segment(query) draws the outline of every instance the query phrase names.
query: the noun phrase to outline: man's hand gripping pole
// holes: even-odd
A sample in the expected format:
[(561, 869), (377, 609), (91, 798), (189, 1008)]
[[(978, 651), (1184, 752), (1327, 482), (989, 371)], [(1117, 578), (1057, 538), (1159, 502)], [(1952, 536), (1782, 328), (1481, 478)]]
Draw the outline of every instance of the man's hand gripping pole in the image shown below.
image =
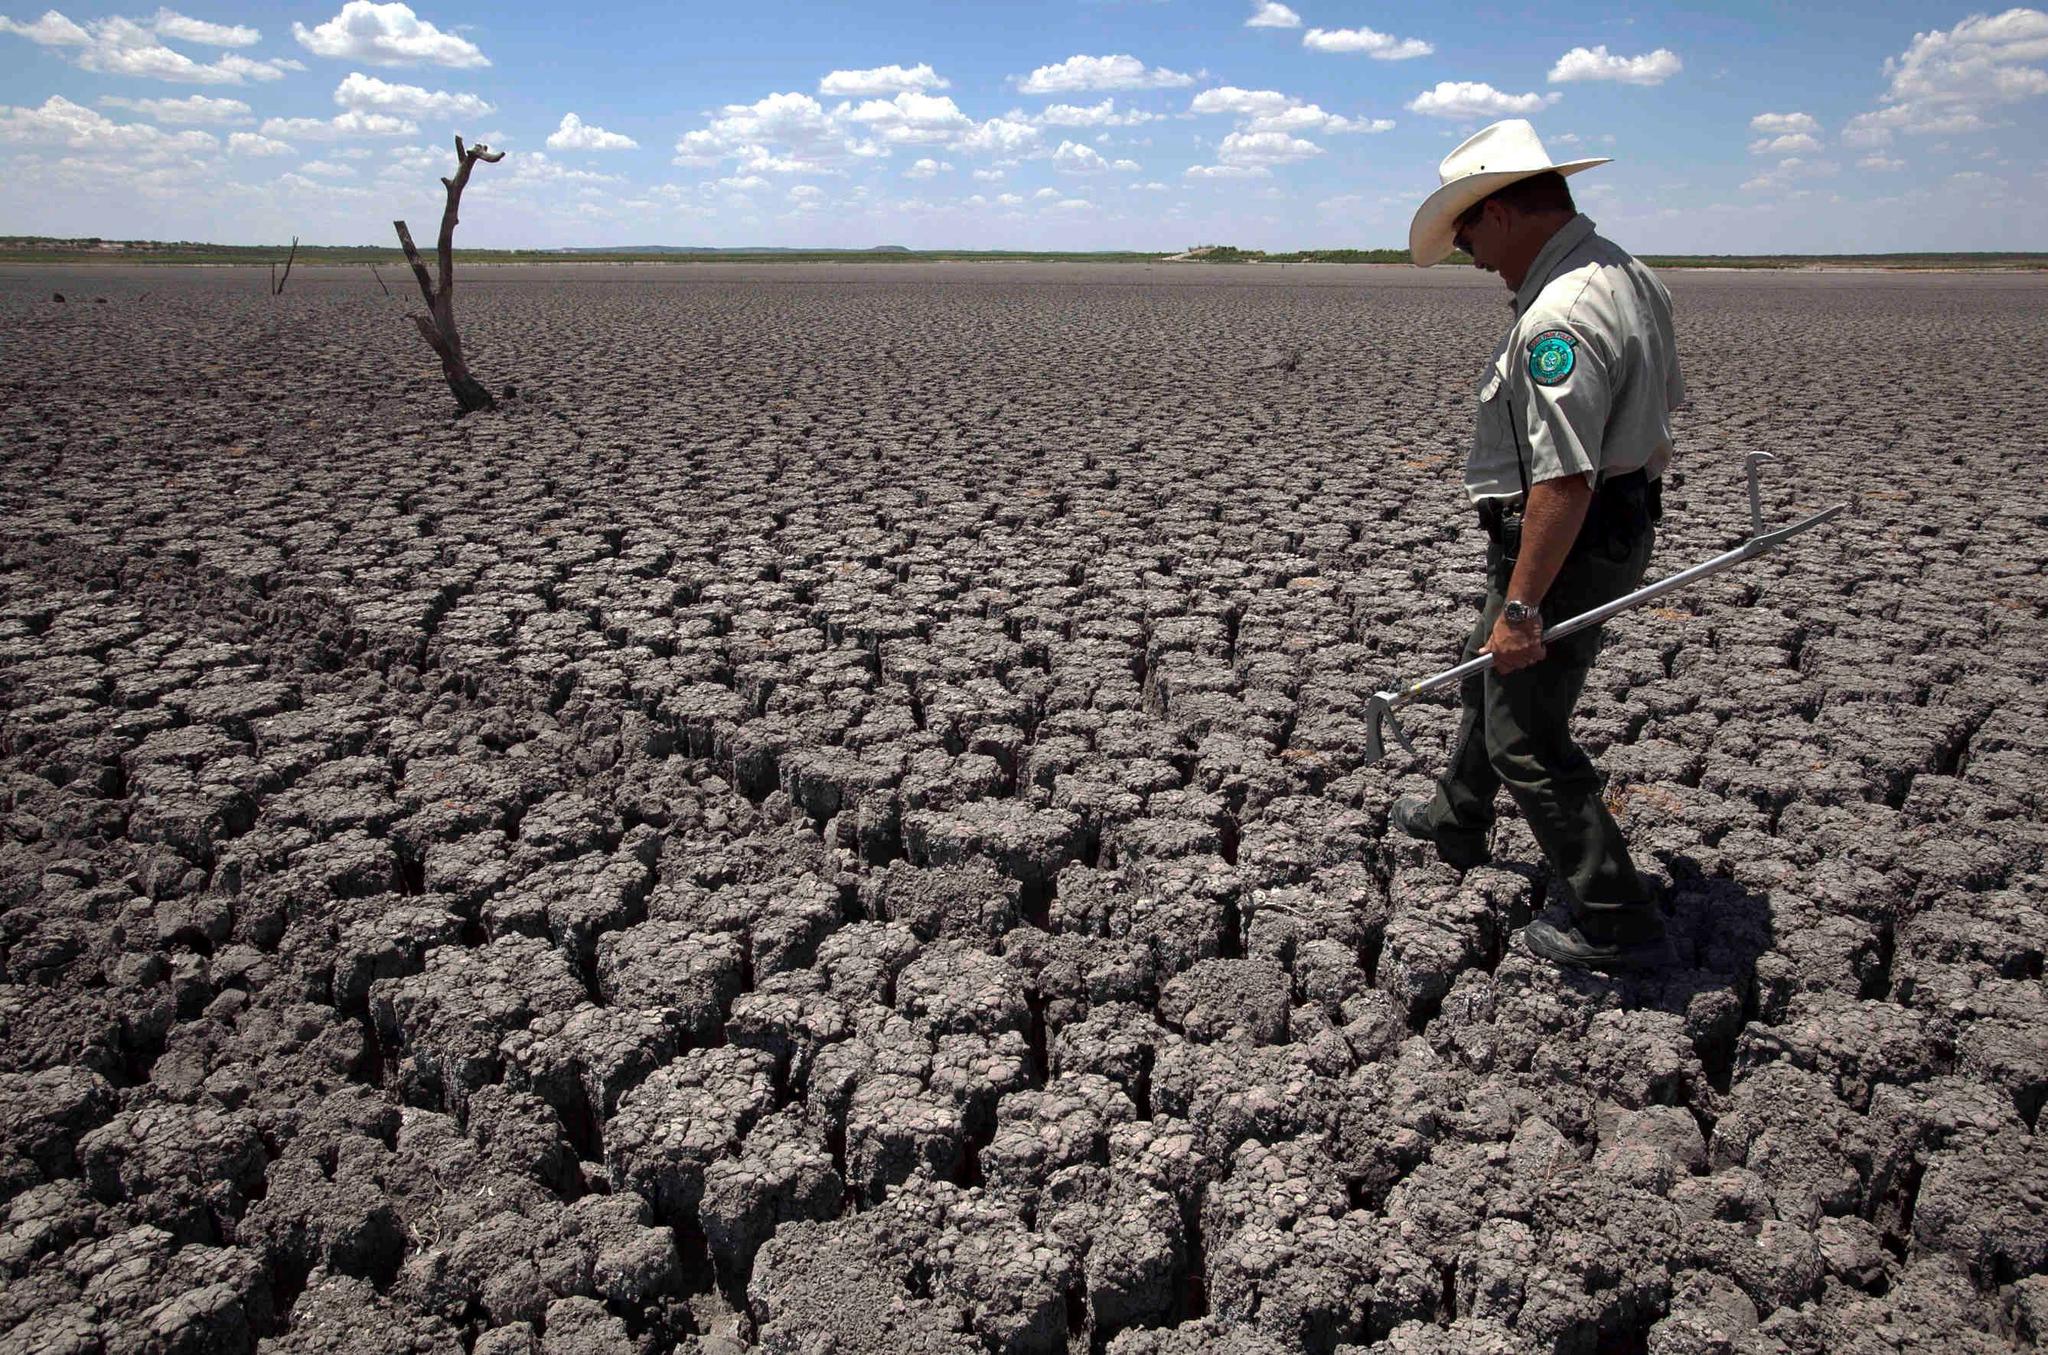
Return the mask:
[[(1760, 464), (1778, 459), (1771, 453), (1751, 452), (1745, 458), (1752, 532), (1747, 540), (1727, 552), (1547, 629), (1541, 638), (1546, 646), (1567, 636), (1767, 552), (1790, 539), (1846, 511), (1848, 503), (1838, 503), (1800, 521), (1772, 531), (1764, 529), (1759, 483)], [(1372, 695), (1367, 704), (1366, 766), (1379, 761), (1385, 754), (1383, 731), (1390, 731), (1396, 743), (1412, 757), (1416, 751), (1394, 716), (1394, 711), (1428, 693), (1459, 682), (1494, 665), (1493, 655), (1484, 654), (1443, 672)]]

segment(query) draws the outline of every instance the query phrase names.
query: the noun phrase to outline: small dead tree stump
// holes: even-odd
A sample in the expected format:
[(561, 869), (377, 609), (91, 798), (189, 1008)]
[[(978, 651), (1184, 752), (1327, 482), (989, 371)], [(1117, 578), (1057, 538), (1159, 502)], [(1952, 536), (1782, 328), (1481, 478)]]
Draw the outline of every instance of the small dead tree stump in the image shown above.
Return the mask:
[(277, 275), (275, 262), (271, 263), (272, 283), (272, 296), (281, 295), (288, 281), (290, 272), (295, 261), (298, 237), (294, 236), (291, 243), (291, 249), (286, 262), (283, 278), (279, 279)]
[(463, 413), (494, 408), (495, 402), (488, 390), (470, 374), (464, 359), (452, 307), (453, 280), (452, 243), (460, 197), (476, 162), (496, 163), (504, 158), (504, 152), (490, 152), (484, 144), (467, 147), (459, 135), (454, 140), (460, 166), (453, 178), (442, 178), (447, 194), (437, 245), (438, 285), (426, 268), (402, 219), (393, 224), (429, 310), (411, 317), (428, 344), (440, 359), (446, 380)]

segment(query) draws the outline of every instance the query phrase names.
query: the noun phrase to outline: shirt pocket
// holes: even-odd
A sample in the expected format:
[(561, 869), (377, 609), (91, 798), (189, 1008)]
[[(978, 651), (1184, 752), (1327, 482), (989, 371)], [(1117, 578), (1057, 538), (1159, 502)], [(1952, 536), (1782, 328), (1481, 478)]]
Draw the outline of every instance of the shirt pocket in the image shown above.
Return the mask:
[(1515, 456), (1509, 421), (1508, 356), (1504, 350), (1486, 367), (1476, 392), (1476, 409), (1474, 446), (1475, 458), (1482, 463), (1506, 462)]
[(1482, 407), (1494, 401), (1501, 391), (1505, 382), (1507, 362), (1507, 356), (1504, 351), (1492, 361), (1485, 370), (1477, 391), (1477, 398)]
[(1523, 481), (1510, 408), (1514, 395), (1509, 352), (1503, 347), (1487, 364), (1475, 389), (1475, 411), (1472, 440), (1467, 459), (1465, 480), (1467, 493), (1475, 497), (1520, 495)]

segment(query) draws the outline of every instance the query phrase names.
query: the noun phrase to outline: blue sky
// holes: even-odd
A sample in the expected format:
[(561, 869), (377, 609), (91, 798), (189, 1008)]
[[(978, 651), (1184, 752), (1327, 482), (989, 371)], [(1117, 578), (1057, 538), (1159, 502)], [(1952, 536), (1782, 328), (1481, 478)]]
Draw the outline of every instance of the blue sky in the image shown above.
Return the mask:
[(470, 245), (744, 244), (1055, 249), (1398, 246), (1446, 151), (1497, 116), (1529, 116), (1555, 157), (1614, 156), (1574, 181), (1584, 208), (1622, 242), (1650, 253), (2048, 249), (2048, 12), (1921, 3), (1399, 7), (1346, 0), (1048, 0), (1044, 3), (735, 4), (526, 6), (326, 0), (315, 6), (182, 2), (175, 8), (0, 10), (0, 232), (257, 242), (388, 243), (395, 215), (430, 234), (458, 132), (509, 152), (473, 178), (460, 238)]

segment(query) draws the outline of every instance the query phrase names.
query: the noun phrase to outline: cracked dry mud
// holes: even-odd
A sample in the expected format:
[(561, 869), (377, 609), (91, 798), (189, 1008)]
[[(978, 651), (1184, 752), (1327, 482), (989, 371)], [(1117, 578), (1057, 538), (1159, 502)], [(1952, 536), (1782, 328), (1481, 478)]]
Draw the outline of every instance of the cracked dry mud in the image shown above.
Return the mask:
[[(457, 423), (428, 357), (364, 275), (314, 268), (282, 299), (235, 272), (96, 272), (59, 281), (106, 306), (52, 306), (47, 272), (0, 273), (0, 698), (0, 1352), (964, 1352), (1741, 1352), (2002, 1351), (2048, 1330), (2048, 1022), (2042, 760), (2048, 753), (2048, 485), (2038, 370), (2048, 292), (2033, 278), (1674, 275), (1691, 390), (1656, 573), (1706, 557), (1745, 530), (1740, 455), (1780, 452), (1766, 500), (1779, 520), (1851, 497), (1852, 517), (1611, 629), (1579, 722), (1638, 858), (1665, 879), (1680, 967), (1629, 983), (1556, 972), (1516, 951), (1510, 934), (1553, 893), (1525, 827), (1509, 815), (1489, 866), (1460, 876), (1384, 830), (1388, 804), (1436, 769), (1451, 709), (1414, 712), (1421, 758), (1361, 767), (1365, 697), (1451, 660), (1480, 590), (1479, 540), (1456, 490), (1474, 375), (1504, 316), (1491, 279), (1403, 270), (799, 268), (473, 271), (462, 304), (476, 369), (524, 394)], [(1294, 372), (1252, 370), (1270, 348), (1302, 351)]]

